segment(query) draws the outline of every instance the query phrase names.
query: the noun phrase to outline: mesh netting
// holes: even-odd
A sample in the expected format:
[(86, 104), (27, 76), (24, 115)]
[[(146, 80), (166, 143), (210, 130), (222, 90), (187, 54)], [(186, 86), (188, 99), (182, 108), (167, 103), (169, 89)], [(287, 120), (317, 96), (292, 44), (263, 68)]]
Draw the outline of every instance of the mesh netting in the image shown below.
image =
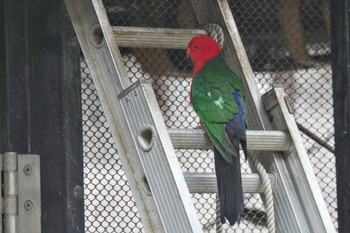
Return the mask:
[[(332, 99), (332, 78), (330, 66), (329, 19), (329, 9), (326, 1), (317, 0), (301, 1), (296, 0), (282, 1), (253, 1), (233, 0), (229, 2), (258, 84), (259, 89), (262, 95), (275, 83), (283, 85), (292, 102), (295, 117), (300, 127), (306, 148), (335, 226), (337, 229), (335, 159), (332, 150), (334, 143)], [(83, 59), (81, 63), (82, 78), (83, 124), (84, 146), (85, 218), (86, 232), (143, 232), (143, 227), (111, 135), (86, 63)], [(198, 119), (189, 102), (190, 75), (192, 67), (183, 50), (173, 50), (130, 48), (121, 48), (121, 53), (127, 69), (130, 80), (134, 82), (140, 79), (152, 80), (155, 93), (167, 127), (172, 128), (198, 128)], [(132, 26), (186, 28), (194, 28), (198, 25), (188, 1), (162, 0), (127, 1), (115, 0), (105, 0), (104, 4), (111, 24), (115, 26)], [(267, 232), (265, 211), (259, 194), (245, 194), (245, 216), (240, 225), (232, 227), (224, 226), (230, 232)], [(176, 150), (183, 172), (213, 172), (213, 155), (211, 151), (193, 150)], [(205, 232), (215, 232), (215, 194), (192, 194), (192, 199)], [(250, 172), (249, 167), (242, 159), (242, 172)]]

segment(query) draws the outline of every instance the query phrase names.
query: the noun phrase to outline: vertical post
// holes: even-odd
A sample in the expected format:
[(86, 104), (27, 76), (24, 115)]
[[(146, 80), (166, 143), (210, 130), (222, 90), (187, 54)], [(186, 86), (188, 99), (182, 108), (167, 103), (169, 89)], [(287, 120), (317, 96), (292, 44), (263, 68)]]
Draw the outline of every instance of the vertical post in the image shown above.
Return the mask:
[(16, 151), (21, 154), (31, 153), (40, 155), (42, 226), (42, 232), (48, 233), (61, 232), (73, 233), (78, 232), (84, 232), (84, 217), (83, 188), (82, 145), (80, 83), (80, 48), (78, 44), (63, 2), (59, 0), (28, 1), (22, 0), (3, 0), (0, 5), (0, 151)]
[(350, 134), (350, 85), (349, 37), (349, 9), (350, 5), (348, 0), (331, 0), (331, 23), (332, 55), (333, 89), (335, 140), (336, 169), (337, 185), (338, 211), (338, 215), (339, 233), (350, 232), (350, 182), (349, 178), (350, 174), (350, 146), (349, 142)]

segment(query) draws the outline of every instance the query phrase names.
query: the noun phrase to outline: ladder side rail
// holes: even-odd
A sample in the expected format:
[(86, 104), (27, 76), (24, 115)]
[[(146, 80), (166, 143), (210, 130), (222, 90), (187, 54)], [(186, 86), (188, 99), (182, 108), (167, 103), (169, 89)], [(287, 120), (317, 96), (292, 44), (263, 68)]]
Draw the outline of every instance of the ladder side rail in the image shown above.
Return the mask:
[[(174, 232), (166, 225), (173, 226), (171, 222), (165, 222), (170, 219), (165, 216), (160, 216), (159, 206), (163, 206), (157, 203), (152, 193), (153, 186), (150, 193), (147, 189), (147, 181), (151, 185), (149, 177), (146, 177), (144, 163), (140, 160), (139, 148), (135, 147), (135, 132), (131, 132), (128, 126), (128, 120), (125, 114), (126, 108), (122, 104), (123, 100), (120, 95), (130, 85), (123, 62), (113, 36), (102, 2), (98, 0), (87, 1), (81, 0), (65, 0), (71, 19), (94, 82), (103, 109), (118, 151), (125, 172), (142, 220), (145, 232)], [(188, 204), (191, 200), (190, 194), (184, 195), (183, 192), (187, 189), (183, 174), (171, 181), (171, 185), (182, 191), (176, 190), (178, 194), (177, 205), (179, 201), (188, 205), (183, 208), (184, 212), (176, 213), (191, 219), (179, 225), (187, 227), (186, 232), (202, 232), (198, 218), (192, 218), (196, 214), (192, 203)], [(160, 164), (173, 172), (180, 169), (177, 161), (168, 157), (163, 152), (158, 155), (165, 157)], [(164, 121), (162, 126), (162, 124), (155, 126), (155, 138), (161, 138), (158, 131), (166, 131)], [(143, 113), (151, 115), (151, 110), (148, 106)], [(171, 145), (161, 150), (173, 150)], [(144, 92), (141, 98), (147, 98)], [(173, 200), (165, 200), (169, 202)], [(158, 184), (161, 186), (165, 184)]]
[[(272, 129), (269, 119), (264, 107), (255, 79), (253, 72), (251, 68), (240, 37), (237, 27), (233, 18), (231, 10), (226, 0), (190, 0), (195, 11), (199, 24), (215, 23), (222, 27), (225, 35), (225, 42), (223, 50), (223, 54), (228, 65), (241, 77), (246, 89), (246, 94), (248, 113), (248, 127), (251, 129), (264, 130), (268, 130)], [(282, 155), (281, 153), (274, 153), (269, 157), (266, 152), (260, 152), (256, 154), (262, 164), (267, 168), (269, 172), (273, 171), (276, 174), (278, 182), (274, 195), (276, 223), (276, 232), (306, 233), (311, 231), (304, 216), (303, 209), (299, 200), (294, 186)]]
[[(105, 101), (107, 95), (104, 90), (103, 83), (100, 81), (102, 76), (108, 77), (113, 75), (118, 75), (113, 72), (113, 68), (110, 72), (105, 72), (111, 69), (100, 70), (97, 68), (107, 63), (103, 63), (98, 58), (102, 56), (106, 57), (110, 53), (104, 48), (97, 48), (90, 42), (91, 38), (91, 26), (96, 24), (98, 20), (91, 1), (64, 0), (66, 5), (82, 50), (90, 71), (91, 75), (94, 80), (94, 84), (98, 92), (100, 101)], [(156, 214), (151, 221), (148, 210), (155, 210), (155, 203), (151, 201), (147, 204), (148, 197), (144, 198), (145, 194), (138, 187), (137, 179), (143, 176), (142, 172), (138, 172), (138, 170), (133, 171), (132, 167), (127, 158), (120, 155), (124, 155), (127, 153), (122, 140), (121, 132), (124, 132), (124, 137), (131, 137), (125, 125), (117, 125), (117, 122), (122, 122), (125, 120), (122, 116), (118, 114), (114, 116), (112, 112), (103, 110), (109, 124), (109, 129), (111, 132), (115, 142), (125, 172), (135, 201), (137, 205), (140, 216), (144, 224), (144, 228), (146, 232), (151, 232), (153, 229), (152, 224), (145, 224), (145, 222), (154, 223), (160, 225), (160, 219), (155, 219)], [(116, 97), (112, 100), (112, 105), (117, 99), (117, 93), (121, 91), (116, 80), (110, 77), (109, 88), (113, 88)], [(115, 104), (114, 107), (121, 111), (119, 104)]]
[[(122, 90), (124, 90), (130, 86), (131, 84), (127, 75), (127, 72), (117, 44), (116, 44), (112, 29), (110, 25), (109, 20), (104, 7), (102, 0), (92, 0), (93, 8), (97, 17), (98, 22), (94, 25), (90, 25), (90, 32), (92, 36), (90, 36), (92, 44), (95, 44), (95, 48), (96, 47), (106, 55), (98, 57), (102, 60), (94, 61), (103, 63), (98, 67), (105, 72), (112, 72), (116, 74), (115, 79), (118, 85), (117, 86), (118, 94)], [(107, 61), (102, 58), (108, 59)], [(106, 70), (103, 68), (107, 68)]]
[(151, 83), (144, 81), (138, 81), (125, 91), (118, 96), (120, 100), (124, 113), (127, 118), (127, 123), (128, 127), (133, 134), (133, 140), (134, 146), (137, 150), (145, 175), (142, 179), (150, 190), (149, 194), (153, 196), (160, 216), (166, 232), (202, 232), (202, 228), (192, 202), (189, 191), (168, 133), (153, 90)]
[(289, 104), (288, 97), (284, 91), (283, 87), (276, 87), (267, 93), (264, 97), (264, 103), (265, 101), (267, 110), (272, 117), (272, 123), (275, 127), (280, 129), (282, 128), (289, 131), (294, 142), (294, 147), (291, 151), (284, 152), (286, 164), (297, 192), (299, 199), (302, 203), (305, 215), (312, 232), (324, 232), (331, 233), (336, 232), (320, 189), (311, 164), (305, 149), (297, 126), (294, 118), (292, 109)]

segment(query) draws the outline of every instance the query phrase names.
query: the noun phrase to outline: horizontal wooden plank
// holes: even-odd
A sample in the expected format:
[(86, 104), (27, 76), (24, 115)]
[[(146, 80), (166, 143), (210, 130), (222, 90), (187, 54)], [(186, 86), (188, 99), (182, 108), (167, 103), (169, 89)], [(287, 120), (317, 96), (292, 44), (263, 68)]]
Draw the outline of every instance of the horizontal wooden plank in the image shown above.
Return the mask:
[(135, 27), (113, 26), (112, 28), (114, 36), (119, 47), (126, 47), (149, 48), (177, 49), (183, 49), (187, 48), (189, 42), (192, 37), (196, 35), (207, 35), (207, 32), (203, 29), (184, 29), (162, 28)]
[[(281, 131), (274, 131), (252, 130), (247, 130), (247, 146), (249, 150), (272, 151), (287, 151), (291, 150), (292, 145), (291, 137), (287, 132)], [(202, 129), (168, 129), (169, 134), (175, 149), (212, 149), (212, 144)]]
[[(190, 192), (193, 193), (217, 193), (217, 183), (215, 173), (183, 173)], [(243, 193), (263, 193), (264, 189), (259, 175), (255, 173), (242, 173), (242, 177)], [(274, 189), (276, 182), (274, 174), (268, 174), (271, 182), (272, 190)]]

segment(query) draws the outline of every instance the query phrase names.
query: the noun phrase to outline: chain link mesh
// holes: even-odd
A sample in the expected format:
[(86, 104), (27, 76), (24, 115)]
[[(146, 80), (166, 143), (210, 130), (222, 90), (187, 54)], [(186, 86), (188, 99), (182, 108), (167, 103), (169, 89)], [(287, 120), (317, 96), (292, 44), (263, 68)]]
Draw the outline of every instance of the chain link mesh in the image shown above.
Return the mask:
[[(295, 118), (303, 130), (302, 134), (306, 148), (335, 226), (337, 229), (335, 159), (334, 155), (330, 150), (334, 144), (332, 97), (332, 78), (330, 66), (329, 17), (329, 9), (326, 0), (310, 0), (306, 1), (292, 0), (284, 1), (228, 0), (234, 16), (261, 93), (264, 94), (274, 83), (283, 85), (292, 102)], [(83, 131), (84, 146), (85, 218), (85, 232), (143, 232), (143, 227), (125, 175), (121, 164), (86, 63), (83, 59), (81, 63)], [(140, 79), (152, 80), (155, 93), (167, 127), (172, 128), (198, 128), (198, 119), (189, 102), (190, 78), (192, 65), (185, 56), (185, 52), (181, 50), (173, 50), (130, 48), (121, 48), (121, 52), (130, 80), (134, 82)], [(198, 25), (188, 0), (177, 1), (173, 0), (132, 0), (128, 1), (116, 0), (103, 0), (111, 25), (116, 26), (140, 26), (149, 27), (194, 28)], [(265, 210), (259, 194), (245, 194), (245, 216), (239, 226), (229, 227), (226, 223), (224, 227), (228, 232), (267, 232)], [(194, 150), (175, 150), (183, 172), (214, 172), (212, 151)], [(215, 232), (215, 194), (200, 194), (196, 193), (191, 196), (199, 218), (205, 232)], [(242, 172), (250, 172), (249, 165), (242, 159)], [(328, 149), (322, 145), (327, 143)]]

